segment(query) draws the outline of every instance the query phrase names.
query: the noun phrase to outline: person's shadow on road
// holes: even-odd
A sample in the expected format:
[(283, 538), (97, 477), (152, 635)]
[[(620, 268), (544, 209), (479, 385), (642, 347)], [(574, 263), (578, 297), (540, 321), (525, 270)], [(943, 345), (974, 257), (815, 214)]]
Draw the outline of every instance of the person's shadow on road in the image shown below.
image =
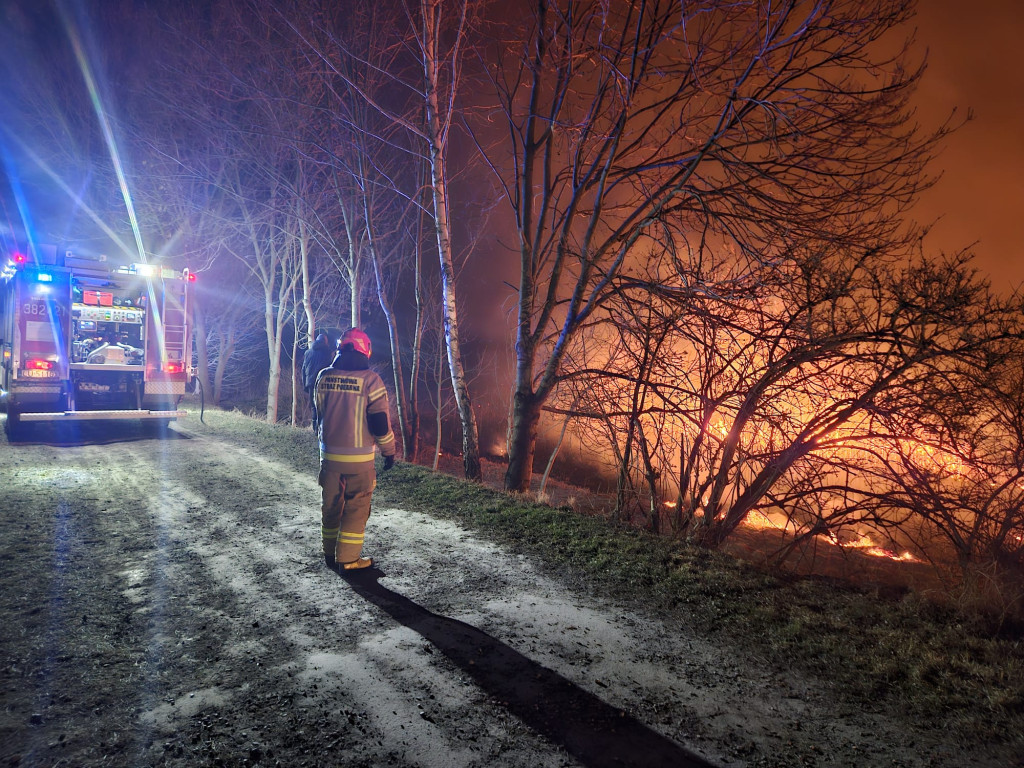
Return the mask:
[(464, 622), (433, 613), (405, 597), (381, 585), (378, 580), (386, 574), (376, 568), (342, 575), (353, 591), (423, 637), (466, 673), (485, 691), (531, 728), (564, 748), (586, 766), (630, 766), (686, 768), (714, 768), (712, 764), (568, 680), (480, 630)]

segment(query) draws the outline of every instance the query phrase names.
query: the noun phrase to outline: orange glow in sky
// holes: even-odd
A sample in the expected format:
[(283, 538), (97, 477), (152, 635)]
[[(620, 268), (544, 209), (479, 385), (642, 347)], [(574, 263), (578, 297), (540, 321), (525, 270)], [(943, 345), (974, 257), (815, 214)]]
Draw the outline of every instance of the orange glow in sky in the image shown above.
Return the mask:
[(949, 138), (933, 170), (943, 172), (943, 179), (924, 196), (915, 213), (921, 222), (943, 216), (925, 242), (927, 251), (956, 251), (976, 242), (977, 268), (990, 274), (997, 289), (1024, 284), (1024, 75), (1019, 45), (1024, 36), (1024, 4), (1018, 0), (990, 0), (969, 4), (958, 0), (923, 0), (917, 4), (917, 52), (928, 50), (929, 62), (917, 99), (919, 121), (925, 126), (937, 125), (955, 105), (961, 114), (970, 108), (975, 119)]

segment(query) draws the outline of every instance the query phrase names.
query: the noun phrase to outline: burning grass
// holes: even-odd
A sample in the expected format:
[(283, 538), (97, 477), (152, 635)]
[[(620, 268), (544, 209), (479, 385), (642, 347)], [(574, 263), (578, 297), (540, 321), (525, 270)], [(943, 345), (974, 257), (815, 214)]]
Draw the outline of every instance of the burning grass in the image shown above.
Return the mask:
[[(1024, 754), (1024, 647), (1019, 626), (993, 625), (912, 592), (883, 591), (824, 579), (776, 576), (723, 554), (701, 550), (561, 508), (541, 505), (404, 463), (381, 478), (378, 491), (381, 501), (460, 522), (518, 552), (533, 556), (590, 591), (643, 604), (656, 613), (680, 615), (722, 644), (723, 652), (812, 673), (857, 708), (901, 712), (920, 727), (954, 733), (965, 745), (1004, 742)], [(188, 428), (228, 435), (257, 453), (274, 456), (302, 472), (315, 472), (317, 452), (309, 430), (272, 425), (235, 413), (207, 411), (205, 425), (191, 417)]]

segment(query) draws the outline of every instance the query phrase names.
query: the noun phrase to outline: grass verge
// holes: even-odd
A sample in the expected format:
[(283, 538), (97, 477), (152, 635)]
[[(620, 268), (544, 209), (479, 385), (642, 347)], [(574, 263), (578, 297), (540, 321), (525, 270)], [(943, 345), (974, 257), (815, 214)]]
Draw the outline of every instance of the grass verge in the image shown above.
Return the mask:
[[(899, 711), (921, 728), (951, 732), (964, 745), (998, 743), (1024, 755), (1024, 641), (1021, 637), (993, 636), (965, 617), (910, 594), (902, 598), (886, 598), (874, 592), (815, 579), (790, 579), (769, 574), (731, 558), (562, 509), (534, 503), (406, 463), (379, 477), (378, 501), (456, 521), (514, 551), (535, 557), (591, 592), (634, 603), (652, 613), (678, 615), (721, 643), (724, 656), (733, 653), (813, 674), (858, 707)], [(304, 472), (316, 473), (316, 451), (310, 430), (265, 423), (236, 412), (211, 410), (201, 424), (196, 411), (187, 423), (189, 429), (217, 434)]]

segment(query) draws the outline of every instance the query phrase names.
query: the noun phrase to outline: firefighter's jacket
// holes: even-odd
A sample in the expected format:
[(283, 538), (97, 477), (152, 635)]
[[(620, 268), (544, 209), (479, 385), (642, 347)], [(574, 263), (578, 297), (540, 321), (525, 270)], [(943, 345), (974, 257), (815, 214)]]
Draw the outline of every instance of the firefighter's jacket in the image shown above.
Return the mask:
[(390, 426), (387, 390), (379, 375), (369, 369), (367, 357), (348, 350), (339, 354), (331, 367), (323, 369), (317, 378), (315, 388), (315, 403), (322, 420), (319, 431), (321, 465), (323, 469), (349, 474), (356, 474), (373, 469), (375, 447), (379, 446), (383, 456), (393, 456), (396, 451), (395, 438)]

